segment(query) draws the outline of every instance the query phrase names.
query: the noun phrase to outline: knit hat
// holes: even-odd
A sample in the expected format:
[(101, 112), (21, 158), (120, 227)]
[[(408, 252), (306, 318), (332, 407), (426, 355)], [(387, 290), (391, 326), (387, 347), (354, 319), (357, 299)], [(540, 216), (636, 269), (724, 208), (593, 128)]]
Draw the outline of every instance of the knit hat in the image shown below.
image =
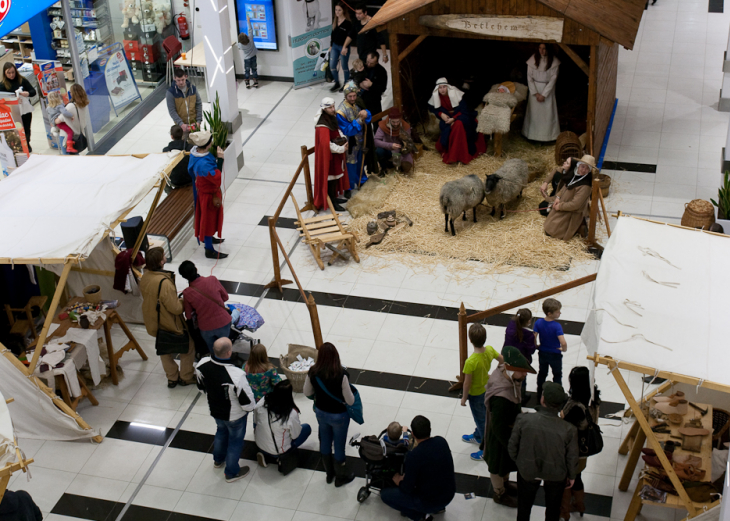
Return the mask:
[(401, 119), (402, 115), (400, 109), (396, 107), (391, 107), (388, 114), (388, 118), (391, 119)]
[(200, 131), (189, 134), (190, 139), (193, 143), (195, 145), (202, 148), (206, 148), (210, 143), (212, 139), (212, 135), (210, 131)]
[(349, 80), (345, 85), (343, 89), (344, 95), (346, 96), (350, 93), (359, 91), (359, 89), (353, 80)]
[(566, 395), (562, 386), (559, 384), (552, 382), (546, 382), (543, 386), (543, 395), (546, 405), (552, 408), (562, 408), (566, 400)]
[(510, 346), (504, 346), (501, 353), (504, 359), (504, 361), (507, 370), (516, 371), (522, 371), (534, 374), (536, 373), (535, 369), (531, 366), (526, 358), (516, 347)]

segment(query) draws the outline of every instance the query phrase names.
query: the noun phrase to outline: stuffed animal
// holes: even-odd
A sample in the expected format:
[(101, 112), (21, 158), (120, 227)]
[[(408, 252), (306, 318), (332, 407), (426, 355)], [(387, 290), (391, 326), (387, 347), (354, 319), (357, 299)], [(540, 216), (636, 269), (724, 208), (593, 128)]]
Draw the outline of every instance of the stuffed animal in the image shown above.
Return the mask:
[(141, 13), (140, 9), (137, 5), (135, 0), (126, 0), (124, 4), (122, 12), (124, 19), (121, 25), (122, 29), (126, 29), (129, 25), (130, 19), (133, 24), (138, 24), (140, 20)]
[[(152, 0), (142, 0), (141, 2), (142, 22), (144, 26), (149, 26), (155, 24), (155, 17), (153, 8), (153, 4)], [(148, 28), (144, 28), (145, 32), (149, 30)]]
[(155, 2), (153, 7), (155, 23), (158, 32), (163, 32), (164, 28), (171, 24), (172, 19), (169, 2)]

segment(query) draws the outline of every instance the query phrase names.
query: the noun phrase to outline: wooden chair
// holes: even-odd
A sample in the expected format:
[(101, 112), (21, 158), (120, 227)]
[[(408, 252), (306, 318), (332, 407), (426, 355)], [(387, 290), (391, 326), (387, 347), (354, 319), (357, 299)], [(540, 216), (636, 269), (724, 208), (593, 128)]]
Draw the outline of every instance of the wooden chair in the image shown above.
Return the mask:
[(355, 261), (359, 263), (356, 247), (357, 238), (354, 233), (346, 231), (341, 223), (329, 197), (327, 199), (330, 212), (326, 214), (321, 214), (315, 217), (304, 219), (293, 194), (291, 195), (297, 214), (298, 220), (294, 223), (301, 226), (297, 228), (305, 243), (309, 246), (315, 259), (321, 270), (324, 270), (324, 264), (321, 257), (321, 249), (326, 247), (334, 252), (327, 265), (331, 265), (338, 256), (347, 259), (342, 249), (344, 246)]
[[(11, 328), (10, 333), (24, 336), (29, 328), (35, 341), (39, 338), (32, 315), (32, 308), (37, 306), (45, 319), (45, 312), (43, 308), (47, 300), (47, 296), (33, 296), (23, 308), (12, 308), (6, 303), (5, 308)], [(26, 318), (22, 319), (16, 319), (15, 313), (24, 314)]]

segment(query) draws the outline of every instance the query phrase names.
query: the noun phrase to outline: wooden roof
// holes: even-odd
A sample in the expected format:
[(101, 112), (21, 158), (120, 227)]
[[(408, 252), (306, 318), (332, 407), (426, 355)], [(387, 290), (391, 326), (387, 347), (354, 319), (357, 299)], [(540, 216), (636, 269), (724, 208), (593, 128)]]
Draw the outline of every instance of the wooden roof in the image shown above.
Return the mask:
[[(606, 39), (616, 42), (629, 49), (633, 48), (635, 40), (645, 5), (645, 0), (536, 0), (566, 17), (595, 31)], [(363, 30), (369, 30), (382, 25), (422, 7), (432, 3), (438, 0), (387, 0), (383, 7), (373, 17)], [(475, 8), (471, 12), (457, 13), (453, 14), (468, 14), (477, 13)], [(487, 0), (475, 0), (474, 5)]]

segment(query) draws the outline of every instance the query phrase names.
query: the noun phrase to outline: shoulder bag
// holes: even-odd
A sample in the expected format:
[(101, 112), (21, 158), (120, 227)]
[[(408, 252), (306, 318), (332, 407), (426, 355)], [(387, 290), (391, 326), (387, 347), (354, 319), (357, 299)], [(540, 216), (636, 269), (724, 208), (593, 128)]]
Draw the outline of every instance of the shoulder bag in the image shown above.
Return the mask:
[(222, 304), (204, 292), (203, 292), (196, 288), (191, 286), (190, 288), (209, 299), (210, 300), (221, 307), (226, 310), (229, 315), (233, 314), (232, 313), (232, 310), (223, 304)]
[(584, 430), (578, 430), (579, 456), (582, 457), (586, 457), (601, 453), (604, 443), (602, 437), (602, 432), (599, 426), (595, 423), (589, 410), (582, 403), (576, 402), (577, 405), (584, 411), (588, 425)]
[(272, 439), (276, 453), (278, 456), (277, 461), (278, 471), (284, 475), (287, 475), (297, 468), (298, 464), (298, 450), (296, 447), (292, 446), (290, 450), (282, 453), (279, 452), (278, 446), (271, 426), (270, 413), (267, 408), (267, 418)]
[(355, 399), (353, 404), (349, 405), (344, 401), (337, 398), (327, 389), (322, 381), (319, 377), (315, 377), (319, 385), (328, 396), (339, 403), (345, 405), (348, 415), (352, 420), (361, 425), (364, 423), (363, 412), (363, 405), (359, 393), (354, 385), (350, 384), (350, 387)]
[[(160, 327), (160, 309), (161, 305), (160, 298), (161, 286), (165, 279), (164, 277), (160, 282), (158, 289), (158, 296), (156, 308), (157, 314), (158, 327), (155, 344), (156, 351), (158, 355), (175, 354), (186, 354), (189, 350), (189, 336), (183, 322), (183, 333), (180, 334), (164, 330)], [(178, 318), (176, 314), (174, 318), (176, 323)]]
[(88, 141), (83, 132), (83, 127), (78, 109), (75, 103), (74, 104), (77, 115), (80, 130), (80, 134), (77, 139), (72, 136), (71, 138), (74, 142), (74, 147), (79, 153), (86, 149), (88, 145)]

